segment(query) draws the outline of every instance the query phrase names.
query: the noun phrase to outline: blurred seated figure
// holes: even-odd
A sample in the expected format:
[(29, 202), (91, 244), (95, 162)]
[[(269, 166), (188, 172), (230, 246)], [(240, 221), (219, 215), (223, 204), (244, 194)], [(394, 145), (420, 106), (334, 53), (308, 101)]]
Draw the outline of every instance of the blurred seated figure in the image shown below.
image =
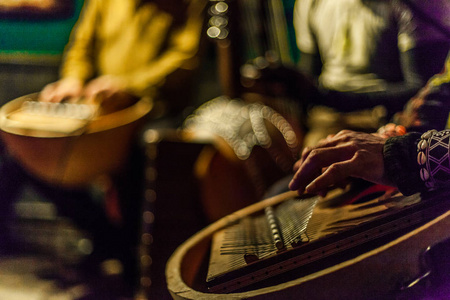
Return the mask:
[[(330, 1), (326, 0), (297, 0), (294, 9), (294, 22), (300, 55), (299, 68), (317, 82), (318, 90), (311, 100), (307, 118), (309, 132), (305, 139), (305, 146), (314, 145), (317, 141), (343, 129), (351, 129), (372, 132), (391, 118), (393, 114), (401, 110), (405, 104), (424, 84), (430, 75), (436, 73), (436, 68), (441, 68), (443, 61), (429, 64), (426, 70), (424, 62), (429, 60), (420, 61), (428, 50), (433, 50), (436, 43), (440, 42), (448, 44), (446, 37), (424, 19), (419, 18), (418, 13), (407, 3), (395, 0), (384, 1), (358, 0)], [(424, 10), (434, 6), (428, 2), (421, 2), (419, 6)], [(448, 5), (439, 7), (447, 10)], [(444, 48), (444, 54), (449, 50)], [(440, 58), (445, 59), (445, 55)]]
[[(101, 95), (104, 102), (120, 93), (125, 93), (132, 97), (142, 97), (147, 96), (153, 99), (160, 97), (162, 88), (169, 77), (179, 70), (195, 68), (203, 21), (203, 14), (206, 3), (202, 0), (183, 1), (143, 0), (124, 1), (110, 0), (94, 0), (86, 3), (79, 21), (76, 25), (67, 46), (61, 70), (61, 80), (48, 85), (41, 92), (41, 101), (59, 102), (66, 99), (83, 97), (92, 98)], [(170, 109), (171, 103), (160, 103), (162, 109)]]
[[(63, 58), (60, 80), (45, 86), (40, 93), (39, 102), (76, 102), (80, 99), (98, 103), (105, 114), (122, 109), (145, 97), (154, 101), (150, 117), (156, 118), (170, 114), (170, 110), (181, 103), (164, 103), (163, 89), (175, 90), (179, 87), (168, 86), (180, 71), (196, 69), (201, 35), (204, 18), (205, 0), (90, 0), (85, 2), (80, 18), (73, 30)], [(138, 236), (140, 232), (140, 216), (143, 175), (143, 155), (139, 149), (132, 152), (125, 168), (118, 174), (106, 174), (100, 189), (105, 195), (106, 203), (99, 202), (92, 194), (92, 187), (69, 189), (52, 186), (31, 175), (16, 161), (7, 155), (3, 157), (0, 171), (3, 179), (0, 184), (0, 201), (2, 208), (0, 236), (2, 240), (1, 248), (6, 253), (11, 252), (6, 239), (15, 240), (8, 232), (7, 225), (13, 215), (13, 205), (25, 184), (30, 184), (41, 194), (54, 203), (60, 214), (75, 221), (76, 225), (90, 233), (93, 237), (95, 254), (102, 258), (115, 257), (121, 259), (125, 268), (124, 277), (132, 285), (136, 283), (137, 269), (136, 261)], [(187, 96), (187, 92), (179, 91), (182, 95)], [(130, 145), (133, 150), (139, 145)], [(188, 102), (180, 105), (188, 106)]]
[(447, 187), (450, 180), (449, 162), (448, 155), (450, 147), (450, 131), (446, 129), (450, 108), (450, 51), (443, 72), (430, 78), (426, 86), (414, 97), (410, 101), (399, 119), (403, 125), (389, 124), (379, 129), (378, 133), (370, 134), (345, 130), (321, 140), (316, 146), (304, 149), (301, 159), (295, 165), (295, 174), (290, 183), (290, 189), (304, 192), (325, 194), (327, 189), (332, 186), (345, 184), (349, 178), (359, 178), (372, 182), (395, 186), (405, 195)]

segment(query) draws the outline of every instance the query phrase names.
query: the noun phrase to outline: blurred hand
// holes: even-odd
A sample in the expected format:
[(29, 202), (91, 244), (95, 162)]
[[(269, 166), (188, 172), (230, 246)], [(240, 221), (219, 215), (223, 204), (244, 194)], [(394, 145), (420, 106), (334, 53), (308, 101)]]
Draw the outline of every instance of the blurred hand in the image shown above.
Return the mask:
[(85, 86), (83, 94), (87, 102), (91, 102), (93, 103), (97, 102), (108, 101), (108, 99), (113, 98), (118, 94), (122, 93), (124, 89), (124, 84), (122, 80), (118, 77), (110, 75), (103, 75), (92, 80)]
[(52, 83), (46, 85), (40, 93), (39, 96), (39, 101), (48, 102), (60, 102), (64, 100), (69, 100), (74, 99), (78, 100), (82, 96), (83, 90), (83, 82), (77, 79), (73, 78), (65, 78)]
[(408, 101), (402, 111), (395, 114), (393, 117), (394, 123), (402, 125), (407, 128), (412, 128), (422, 126), (422, 121), (420, 115), (420, 111), (426, 103), (427, 94), (431, 93), (431, 87), (432, 86), (428, 85), (423, 88), (413, 97)]
[(300, 194), (304, 192), (325, 195), (327, 190), (331, 187), (344, 185), (351, 177), (363, 179), (372, 182), (387, 185), (393, 185), (386, 177), (384, 171), (383, 149), (386, 139), (378, 135), (350, 131), (344, 130), (319, 142), (317, 146), (310, 148), (305, 148), (300, 159), (294, 166), (295, 173), (289, 185), (290, 190), (297, 190)]
[(389, 123), (379, 128), (376, 134), (384, 138), (387, 138), (396, 136), (400, 136), (406, 134), (407, 131), (405, 127), (401, 125), (397, 125), (393, 123)]
[(405, 107), (403, 111), (396, 113), (393, 117), (394, 122), (402, 125), (407, 128), (412, 128), (421, 126), (422, 124), (419, 113), (420, 108), (425, 104), (425, 99), (418, 97), (416, 97), (409, 100)]
[(44, 87), (39, 96), (39, 101), (48, 102), (59, 102), (63, 101), (72, 102), (76, 102), (82, 99), (84, 103), (93, 104), (98, 104), (101, 109), (100, 114), (108, 114), (125, 108), (135, 103), (139, 98), (124, 91), (124, 83), (120, 78), (109, 75), (105, 75), (94, 79), (89, 82), (84, 86), (81, 80), (70, 78), (65, 78), (50, 84)]

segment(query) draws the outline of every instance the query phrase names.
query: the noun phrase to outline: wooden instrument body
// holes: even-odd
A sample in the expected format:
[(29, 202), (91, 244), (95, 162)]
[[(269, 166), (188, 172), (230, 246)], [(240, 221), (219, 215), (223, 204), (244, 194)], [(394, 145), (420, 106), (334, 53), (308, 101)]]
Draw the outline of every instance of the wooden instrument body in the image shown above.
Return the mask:
[[(152, 105), (148, 99), (142, 99), (132, 106), (116, 112), (96, 117), (87, 124), (83, 131), (73, 135), (69, 134), (67, 136), (39, 131), (23, 130), (17, 127), (9, 128), (2, 126), (0, 134), (10, 155), (16, 159), (30, 173), (51, 184), (72, 188), (84, 186), (92, 182), (97, 176), (114, 172), (120, 169), (126, 160), (132, 138), (146, 115), (151, 111)], [(0, 116), (3, 122), (7, 115), (18, 109), (24, 101), (37, 99), (37, 94), (32, 94), (15, 99), (3, 106), (0, 112)]]
[(329, 299), (330, 295), (335, 299), (392, 299), (401, 286), (420, 275), (422, 271), (420, 257), (428, 247), (450, 237), (449, 227), (450, 223), (450, 212), (446, 212), (434, 219), (402, 236), (354, 258), (302, 277), (274, 285), (247, 291), (225, 294), (218, 294), (208, 293), (205, 284), (204, 262), (208, 260), (209, 247), (214, 233), (226, 227), (242, 217), (250, 215), (268, 206), (276, 205), (288, 197), (292, 197), (296, 192), (290, 192), (265, 200), (245, 208), (217, 221), (190, 238), (176, 250), (168, 262), (166, 269), (166, 276), (170, 293), (174, 299), (296, 299), (300, 297), (304, 299)]

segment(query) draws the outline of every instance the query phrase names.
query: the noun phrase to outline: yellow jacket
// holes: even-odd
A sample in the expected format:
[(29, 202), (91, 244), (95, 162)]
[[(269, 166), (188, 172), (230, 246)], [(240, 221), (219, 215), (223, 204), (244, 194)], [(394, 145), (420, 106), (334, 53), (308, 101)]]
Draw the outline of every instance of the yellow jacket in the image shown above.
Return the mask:
[[(125, 82), (127, 91), (138, 96), (153, 96), (158, 86), (164, 83), (165, 77), (177, 69), (185, 67), (195, 56), (198, 50), (202, 27), (204, 18), (203, 14), (206, 0), (143, 1), (137, 0), (86, 0), (81, 16), (73, 30), (66, 49), (61, 70), (61, 78), (72, 77), (85, 81), (101, 75), (111, 75), (118, 76)], [(174, 10), (182, 13), (173, 13)]]

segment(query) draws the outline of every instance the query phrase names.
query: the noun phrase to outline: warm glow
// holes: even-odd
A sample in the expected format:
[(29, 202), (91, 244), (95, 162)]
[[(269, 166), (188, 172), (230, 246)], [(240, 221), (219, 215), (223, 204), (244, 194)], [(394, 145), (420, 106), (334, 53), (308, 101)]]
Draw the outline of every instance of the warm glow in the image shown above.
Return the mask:
[(23, 8), (32, 8), (45, 10), (54, 7), (56, 4), (55, 0), (0, 0), (0, 10), (5, 10)]

